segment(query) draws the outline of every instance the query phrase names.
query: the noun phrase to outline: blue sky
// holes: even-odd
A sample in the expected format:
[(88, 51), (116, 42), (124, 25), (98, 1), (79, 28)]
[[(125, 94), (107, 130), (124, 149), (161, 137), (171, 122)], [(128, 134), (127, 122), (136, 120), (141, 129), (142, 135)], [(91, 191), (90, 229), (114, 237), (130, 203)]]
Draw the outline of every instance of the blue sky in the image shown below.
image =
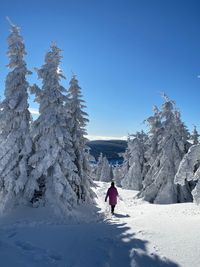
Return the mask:
[[(10, 28), (4, 17), (9, 16), (13, 22), (20, 26), (25, 43), (27, 52), (26, 60), (30, 70), (43, 64), (44, 60), (44, 55), (53, 40), (63, 51), (63, 57), (62, 68), (67, 78), (63, 83), (67, 88), (71, 75), (71, 71), (76, 73), (86, 101), (90, 121), (88, 128), (89, 135), (94, 136), (120, 137), (144, 128), (143, 120), (152, 114), (152, 108), (154, 104), (159, 106), (163, 103), (159, 92), (164, 92), (175, 101), (182, 114), (182, 118), (190, 130), (195, 123), (200, 131), (200, 81), (197, 77), (200, 73), (200, 1), (196, 0), (104, 0), (42, 0), (27, 1), (23, 0), (0, 0), (0, 83), (1, 95), (3, 95), (5, 77), (8, 71), (5, 66), (8, 61), (6, 54), (7, 47), (6, 40)], [(30, 79), (31, 83), (38, 81), (35, 73)], [(37, 108), (31, 97), (30, 102), (31, 107)]]

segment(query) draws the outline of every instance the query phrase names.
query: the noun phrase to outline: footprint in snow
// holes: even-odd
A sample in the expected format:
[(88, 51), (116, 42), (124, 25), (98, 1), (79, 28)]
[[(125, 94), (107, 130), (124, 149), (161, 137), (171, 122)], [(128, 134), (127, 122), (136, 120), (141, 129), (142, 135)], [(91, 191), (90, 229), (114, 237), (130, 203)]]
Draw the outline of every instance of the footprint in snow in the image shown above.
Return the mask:
[(10, 232), (7, 237), (10, 238), (11, 238), (17, 235), (17, 232)]
[(48, 250), (38, 247), (35, 246), (30, 243), (21, 241), (16, 241), (15, 244), (16, 246), (26, 253), (27, 253), (31, 254), (34, 259), (34, 260), (38, 261), (42, 260), (46, 259), (44, 260), (54, 261), (58, 261), (62, 260), (62, 256), (56, 252), (49, 250)]

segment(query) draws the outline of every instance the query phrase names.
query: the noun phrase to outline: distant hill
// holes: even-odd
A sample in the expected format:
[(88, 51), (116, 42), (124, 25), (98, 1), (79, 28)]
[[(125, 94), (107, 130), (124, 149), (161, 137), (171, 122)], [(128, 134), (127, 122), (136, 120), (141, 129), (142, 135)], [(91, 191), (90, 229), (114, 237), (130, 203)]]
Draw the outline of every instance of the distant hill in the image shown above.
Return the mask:
[(97, 160), (101, 152), (104, 156), (106, 156), (110, 163), (117, 163), (115, 162), (122, 163), (123, 159), (123, 158), (118, 155), (118, 153), (124, 153), (127, 147), (127, 141), (121, 140), (96, 140), (94, 141), (90, 141), (86, 144), (91, 148), (91, 153), (95, 158)]

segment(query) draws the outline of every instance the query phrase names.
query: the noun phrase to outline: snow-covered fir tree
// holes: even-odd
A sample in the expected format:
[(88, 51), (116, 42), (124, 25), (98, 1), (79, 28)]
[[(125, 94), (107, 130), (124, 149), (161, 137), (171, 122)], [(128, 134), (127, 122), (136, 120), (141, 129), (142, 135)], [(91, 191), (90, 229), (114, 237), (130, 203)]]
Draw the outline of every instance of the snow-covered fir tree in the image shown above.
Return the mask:
[(103, 155), (101, 152), (98, 158), (97, 163), (95, 170), (95, 175), (96, 173), (95, 177), (95, 180), (99, 181), (101, 176), (102, 169), (103, 163)]
[(27, 68), (24, 58), (26, 54), (25, 47), (22, 36), (20, 34), (20, 29), (16, 26), (11, 24), (11, 32), (7, 39), (8, 43), (8, 51), (7, 53), (10, 60), (8, 66), (10, 70), (6, 78), (5, 87), (5, 98), (0, 105), (0, 126), (1, 130), (0, 135), (0, 210), (3, 211), (8, 208), (10, 208), (14, 205), (28, 201), (24, 193), (27, 183), (29, 173), (28, 158), (31, 154), (32, 146), (29, 129), (29, 126), (31, 119), (30, 113), (28, 109), (28, 95), (27, 91), (29, 86), (25, 76), (32, 73)]
[(39, 69), (37, 69), (38, 76), (42, 81), (42, 86), (41, 90), (36, 84), (31, 88), (31, 92), (36, 95), (36, 101), (40, 104), (39, 108), (40, 116), (34, 122), (31, 133), (34, 144), (34, 153), (29, 160), (29, 164), (33, 167), (31, 174), (30, 186), (31, 190), (27, 193), (35, 200), (39, 199), (38, 203), (46, 206), (50, 206), (54, 208), (55, 212), (62, 215), (66, 214), (73, 206), (77, 204), (81, 190), (82, 181), (80, 179), (76, 165), (74, 164), (75, 156), (73, 149), (71, 136), (69, 131), (68, 118), (68, 114), (64, 105), (68, 98), (63, 94), (67, 91), (60, 84), (60, 80), (64, 77), (60, 68), (61, 55), (61, 51), (54, 43), (46, 54), (45, 59), (45, 64)]
[(100, 181), (106, 182), (110, 182), (111, 181), (113, 177), (111, 171), (109, 163), (105, 155), (103, 158), (102, 166), (101, 170)]
[(109, 178), (110, 176), (110, 181), (113, 181), (114, 180), (113, 167), (111, 163), (110, 166), (110, 173)]
[(191, 140), (193, 145), (199, 144), (199, 136), (200, 136), (195, 125), (194, 126), (192, 133), (190, 137)]
[(128, 172), (126, 173), (124, 178), (121, 182), (122, 187), (127, 189), (140, 190), (142, 189), (142, 183), (144, 179), (145, 171), (144, 173), (145, 167), (145, 165), (146, 161), (144, 156), (145, 154), (145, 144), (147, 137), (147, 135), (142, 131), (143, 132), (138, 132), (135, 134), (131, 135), (132, 139), (129, 139), (128, 146), (129, 152), (130, 150), (129, 167)]
[(119, 153), (119, 156), (123, 157), (123, 163), (120, 165), (118, 165), (113, 168), (113, 172), (114, 178), (116, 185), (121, 187), (122, 185), (121, 183), (123, 179), (125, 179), (126, 176), (128, 172), (130, 167), (131, 149), (131, 141), (132, 143), (131, 137), (132, 136), (128, 135), (127, 142), (127, 147), (124, 153)]
[[(174, 184), (174, 178), (177, 171), (180, 163), (183, 157), (186, 153), (190, 145), (187, 140), (189, 135), (187, 130), (180, 118), (180, 113), (176, 111), (174, 102), (170, 100), (166, 95), (165, 100), (160, 113), (160, 117), (162, 125), (160, 125), (162, 135), (158, 138), (158, 153), (155, 160), (153, 164), (151, 164), (143, 184), (144, 188), (142, 190), (139, 195), (140, 196), (144, 197), (144, 199), (153, 203), (157, 203), (161, 204), (183, 202), (192, 200), (189, 185), (187, 184), (183, 186), (178, 186)], [(148, 178), (151, 176), (151, 179)], [(148, 179), (148, 182), (145, 181)]]
[(113, 179), (115, 182), (115, 183), (118, 187), (122, 187), (121, 183), (122, 179), (122, 168), (121, 168), (122, 166), (118, 164), (117, 165), (113, 167)]
[(146, 163), (144, 167), (143, 173), (145, 177), (144, 181), (143, 182), (143, 187), (145, 188), (147, 187), (153, 182), (154, 174), (156, 171), (159, 159), (158, 155), (160, 154), (161, 148), (159, 147), (159, 143), (162, 138), (163, 130), (162, 124), (161, 121), (161, 114), (157, 106), (153, 106), (153, 116), (148, 117), (145, 121), (148, 124), (149, 128), (148, 137), (146, 140), (146, 144), (145, 153), (144, 158), (145, 156)]
[(129, 161), (131, 157), (131, 151), (130, 146), (131, 148), (130, 142), (131, 144), (131, 139), (130, 134), (127, 139), (127, 147), (124, 153), (122, 153), (123, 160), (123, 164), (122, 164), (119, 169), (118, 167), (118, 172), (117, 176), (118, 174), (117, 180), (121, 180), (122, 181), (125, 177), (128, 172), (128, 171), (130, 167)]
[(158, 155), (160, 151), (159, 145), (158, 145), (162, 137), (163, 131), (163, 129), (161, 121), (161, 113), (157, 106), (154, 106), (153, 109), (154, 114), (146, 119), (145, 122), (148, 124), (149, 128), (147, 143), (147, 149), (145, 153), (145, 156), (148, 162), (150, 168), (151, 167)]
[[(95, 176), (96, 167), (95, 169), (96, 164), (95, 164), (96, 162), (95, 157), (90, 153), (91, 147), (90, 149), (87, 145), (84, 155), (86, 160), (87, 166), (87, 174), (89, 177), (89, 179), (92, 179), (92, 181), (95, 180), (96, 174)], [(93, 182), (92, 185), (93, 187)], [(91, 184), (91, 180), (90, 181)]]
[(106, 182), (110, 182), (113, 178), (113, 173), (111, 168), (112, 168), (109, 164), (108, 160), (107, 159), (105, 155), (104, 157), (102, 153), (100, 153), (100, 155), (98, 159), (96, 170), (96, 180)]
[(86, 140), (85, 136), (87, 135), (86, 126), (89, 121), (88, 118), (88, 114), (84, 110), (86, 107), (85, 102), (82, 98), (81, 88), (78, 83), (76, 76), (77, 75), (73, 75), (70, 81), (70, 86), (68, 90), (68, 96), (69, 100), (66, 104), (69, 112), (70, 120), (70, 132), (72, 139), (72, 146), (74, 151), (75, 157), (74, 163), (75, 163), (81, 182), (80, 190), (79, 194), (79, 198), (84, 201), (86, 200), (90, 201), (93, 197), (93, 194), (91, 190), (92, 181), (90, 177), (90, 171), (88, 149), (86, 145), (87, 138)]

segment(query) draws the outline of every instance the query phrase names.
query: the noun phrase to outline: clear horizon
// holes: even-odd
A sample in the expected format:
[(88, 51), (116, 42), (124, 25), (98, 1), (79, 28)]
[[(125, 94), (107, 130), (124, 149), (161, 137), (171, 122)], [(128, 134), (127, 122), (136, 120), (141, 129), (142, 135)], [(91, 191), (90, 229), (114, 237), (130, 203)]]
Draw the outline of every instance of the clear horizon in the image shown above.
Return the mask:
[[(21, 33), (24, 39), (27, 53), (26, 61), (29, 69), (34, 72), (29, 79), (30, 83), (39, 83), (33, 68), (40, 67), (44, 62), (44, 56), (53, 40), (63, 51), (63, 58), (61, 67), (67, 79), (61, 83), (67, 88), (72, 71), (76, 73), (87, 106), (90, 122), (87, 128), (89, 137), (93, 139), (97, 137), (108, 139), (123, 139), (129, 134), (146, 128), (143, 122), (146, 118), (152, 115), (152, 108), (154, 104), (160, 107), (163, 101), (159, 92), (165, 92), (171, 99), (175, 101), (185, 123), (187, 127), (191, 130), (194, 123), (200, 132), (200, 107), (198, 101), (200, 94), (200, 81), (197, 77), (200, 73), (200, 36), (199, 32), (200, 16), (200, 2), (196, 0), (188, 1), (177, 0), (171, 1), (148, 0), (134, 1), (129, 0), (105, 1), (80, 0), (74, 1), (55, 0), (26, 2), (22, 0), (16, 1), (12, 0), (6, 1), (1, 1), (0, 20), (1, 33), (0, 38), (1, 47), (0, 54), (0, 76), (1, 86), (0, 95), (3, 96), (4, 88), (4, 83), (8, 70), (5, 66), (8, 62), (6, 40), (9, 33), (9, 25), (5, 18), (9, 16), (12, 21), (21, 28)], [(36, 117), (38, 107), (31, 95), (30, 100), (30, 108)]]

